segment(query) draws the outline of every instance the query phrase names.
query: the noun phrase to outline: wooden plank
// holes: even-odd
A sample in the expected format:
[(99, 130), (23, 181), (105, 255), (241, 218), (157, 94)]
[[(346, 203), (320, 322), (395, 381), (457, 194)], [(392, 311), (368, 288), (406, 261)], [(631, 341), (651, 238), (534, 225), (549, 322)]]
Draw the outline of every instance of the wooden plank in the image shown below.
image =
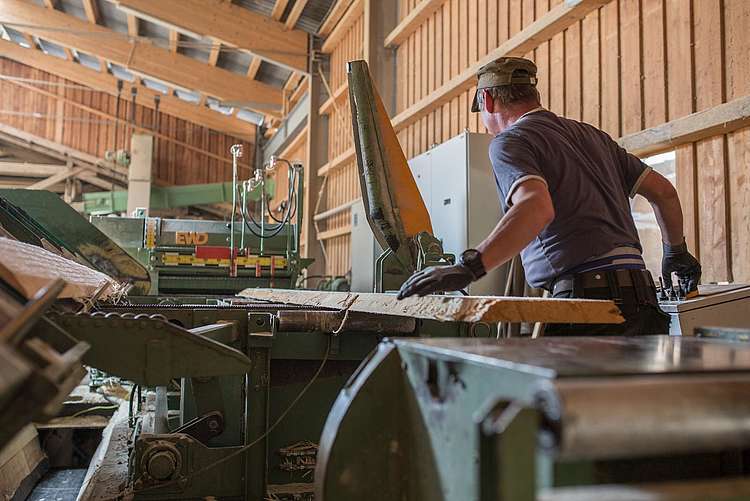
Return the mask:
[(82, 0), (83, 7), (87, 18), (90, 23), (97, 24), (99, 23), (101, 18), (98, 4), (96, 0)]
[(640, 31), (640, 1), (636, 0), (620, 1), (620, 23), (619, 27), (621, 50), (620, 54), (621, 60), (621, 79), (622, 83), (621, 92), (622, 106), (621, 111), (622, 133), (627, 134), (643, 129), (643, 107), (641, 89), (641, 67), (642, 55)]
[(355, 155), (356, 153), (354, 147), (350, 147), (341, 154), (334, 158), (318, 169), (317, 174), (320, 176), (328, 175), (344, 166), (355, 159)]
[(168, 35), (169, 37), (169, 48), (172, 53), (177, 53), (178, 51), (180, 40), (180, 35), (178, 31), (174, 29), (170, 30)]
[(613, 137), (621, 137), (620, 78), (619, 13), (619, 0), (615, 0), (601, 9), (602, 64), (602, 71), (602, 115), (601, 125), (602, 129)]
[(358, 312), (402, 316), (442, 321), (487, 322), (534, 322), (557, 323), (622, 323), (623, 319), (613, 301), (505, 297), (453, 296), (438, 296), (412, 297), (401, 300), (390, 294), (321, 292), (315, 291), (258, 289), (246, 289), (239, 295), (253, 299), (314, 307), (321, 307)]
[(387, 36), (384, 43), (385, 47), (390, 48), (395, 48), (399, 46), (419, 27), (440, 8), (444, 0), (421, 0), (419, 4), (409, 12), (409, 13)]
[(280, 21), (287, 6), (290, 0), (276, 0), (271, 13), (271, 17), (276, 20)]
[(718, 105), (666, 123), (661, 125), (619, 138), (619, 144), (632, 153), (639, 156), (645, 156), (669, 150), (686, 143), (692, 142), (735, 131), (744, 127), (750, 126), (750, 96), (746, 96), (730, 102)]
[(665, 40), (666, 36), (664, 28), (665, 24), (664, 0), (642, 0), (642, 15), (643, 59), (642, 64), (643, 72), (642, 87), (643, 91), (644, 127), (652, 127), (663, 123), (668, 119), (666, 107), (667, 97), (666, 66), (667, 56)]
[(344, 38), (348, 31), (357, 20), (364, 13), (364, 0), (354, 0), (338, 23), (324, 42), (321, 48), (321, 52), (330, 54), (338, 45), (340, 41)]
[(457, 76), (394, 117), (393, 122), (394, 128), (397, 132), (418, 121), (437, 106), (441, 105), (464, 93), (474, 85), (477, 71), (480, 67), (502, 56), (522, 56), (542, 43), (581, 19), (590, 12), (607, 3), (611, 0), (579, 0), (566, 2), (552, 9), (531, 25), (492, 51), (475, 63), (470, 65)]
[(564, 33), (565, 41), (565, 77), (564, 81), (565, 89), (565, 116), (577, 120), (581, 120), (582, 114), (582, 90), (581, 35), (580, 21), (570, 26)]
[(318, 37), (324, 38), (329, 35), (344, 14), (351, 3), (352, 0), (336, 0), (335, 4), (331, 8), (327, 16), (321, 25), (318, 31)]
[(67, 168), (41, 181), (35, 183), (27, 187), (26, 189), (33, 190), (43, 190), (55, 185), (62, 181), (64, 181), (69, 178), (74, 177), (81, 173), (85, 170), (85, 167), (75, 167), (71, 168)]
[(582, 108), (582, 120), (599, 128), (601, 121), (601, 71), (600, 62), (601, 52), (599, 23), (600, 19), (599, 11), (593, 11), (582, 22), (582, 93), (583, 97)]
[[(731, 280), (731, 238), (729, 220), (726, 138), (722, 136), (697, 142), (696, 148), (698, 169), (698, 199), (700, 210), (700, 252), (702, 259), (704, 281), (718, 281)], [(702, 0), (694, 4), (695, 11), (693, 17), (695, 38), (696, 104), (699, 111), (719, 105), (725, 99), (724, 72), (723, 21), (722, 0)]]
[(346, 235), (351, 233), (351, 226), (349, 225), (340, 227), (318, 233), (318, 240), (327, 240), (341, 236)]
[[(0, 39), (0, 50), (3, 56), (27, 65), (79, 83), (104, 92), (112, 96), (117, 96), (117, 78), (107, 73), (94, 70), (70, 61), (66, 61), (39, 51), (33, 51), (25, 49), (16, 44)], [(182, 100), (173, 95), (166, 95), (139, 85), (136, 100), (137, 104), (151, 109), (155, 108), (154, 99), (156, 95), (160, 95), (160, 111), (213, 129), (243, 139), (253, 140), (255, 132), (255, 127), (247, 122), (215, 112), (204, 106), (199, 106)], [(123, 88), (122, 96), (129, 96), (130, 90), (127, 85)]]
[(307, 63), (308, 38), (306, 32), (292, 29), (291, 22), (295, 24), (307, 0), (298, 0), (290, 13), (286, 24), (227, 1), (219, 0), (116, 0), (119, 7), (148, 18), (158, 19), (159, 23), (175, 30), (220, 40), (223, 44), (245, 50), (265, 60), (295, 71), (307, 72)]
[(128, 35), (132, 37), (139, 37), (139, 18), (132, 14), (127, 14)]
[(67, 167), (63, 164), (43, 164), (20, 162), (0, 162), (0, 175), (4, 176), (27, 177), (48, 177), (56, 174), (60, 172), (60, 170)]
[[(0, 0), (0, 7), (5, 22), (25, 25), (22, 31), (38, 36), (56, 43), (102, 57), (107, 60), (125, 67), (137, 74), (148, 76), (167, 83), (209, 94), (225, 101), (241, 101), (247, 103), (247, 107), (263, 112), (277, 112), (281, 104), (281, 91), (273, 86), (256, 81), (249, 81), (244, 76), (216, 67), (212, 67), (195, 59), (160, 48), (154, 44), (131, 42), (128, 36), (98, 25), (94, 25), (59, 11), (46, 9), (20, 0)], [(45, 26), (65, 27), (65, 30), (48, 30)], [(161, 5), (161, 1), (148, 3)]]
[(675, 148), (676, 182), (676, 186), (680, 199), (683, 211), (684, 229), (685, 240), (689, 248), (700, 261), (698, 193), (696, 184), (697, 176), (697, 170), (695, 144), (689, 143)]

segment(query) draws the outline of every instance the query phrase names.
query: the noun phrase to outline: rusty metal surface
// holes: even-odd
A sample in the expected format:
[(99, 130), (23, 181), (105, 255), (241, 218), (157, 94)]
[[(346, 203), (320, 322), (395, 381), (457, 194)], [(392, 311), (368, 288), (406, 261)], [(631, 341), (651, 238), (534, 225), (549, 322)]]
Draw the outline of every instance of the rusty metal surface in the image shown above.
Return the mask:
[(638, 374), (718, 372), (750, 370), (750, 344), (732, 343), (726, 341), (664, 336), (639, 336), (635, 337), (585, 337), (495, 340), (486, 338), (441, 338), (395, 341), (400, 350), (414, 351), (445, 358), (454, 358), (486, 365), (512, 369), (548, 377), (624, 375)]

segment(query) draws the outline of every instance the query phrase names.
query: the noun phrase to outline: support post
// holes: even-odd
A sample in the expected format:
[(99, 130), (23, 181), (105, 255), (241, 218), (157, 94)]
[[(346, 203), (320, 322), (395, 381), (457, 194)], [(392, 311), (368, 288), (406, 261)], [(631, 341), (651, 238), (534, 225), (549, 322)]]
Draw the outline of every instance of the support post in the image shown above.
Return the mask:
[(128, 194), (127, 213), (131, 215), (139, 208), (150, 209), (150, 203), (153, 149), (153, 136), (149, 134), (133, 133), (131, 140), (131, 160), (128, 173)]
[(320, 59), (324, 56), (319, 51), (320, 42), (313, 38), (311, 44), (310, 73), (307, 127), (308, 134), (307, 149), (307, 163), (304, 170), (304, 192), (303, 211), (304, 216), (302, 232), (305, 256), (315, 260), (312, 265), (308, 267), (308, 276), (325, 274), (325, 263), (324, 256), (313, 221), (315, 205), (322, 180), (317, 171), (326, 161), (327, 156), (328, 132), (327, 117), (320, 115), (318, 110), (325, 99), (323, 95), (324, 89), (319, 72), (319, 66), (325, 73), (327, 61)]
[(390, 116), (394, 116), (396, 111), (396, 50), (384, 47), (385, 39), (388, 35), (398, 24), (398, 0), (365, 0), (364, 7), (364, 58), (368, 63), (370, 71), (386, 110)]

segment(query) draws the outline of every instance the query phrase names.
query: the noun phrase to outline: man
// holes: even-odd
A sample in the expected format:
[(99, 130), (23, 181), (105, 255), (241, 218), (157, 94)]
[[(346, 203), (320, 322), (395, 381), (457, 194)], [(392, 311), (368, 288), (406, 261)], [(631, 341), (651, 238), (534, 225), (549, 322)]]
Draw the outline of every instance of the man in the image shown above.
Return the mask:
[(666, 334), (670, 318), (659, 309), (653, 279), (646, 269), (641, 254), (641, 244), (631, 215), (628, 197), (643, 195), (652, 205), (662, 234), (663, 248), (662, 276), (669, 286), (673, 271), (688, 291), (695, 290), (700, 278), (700, 265), (688, 251), (684, 240), (682, 211), (676, 190), (665, 178), (625, 151), (604, 132), (590, 125), (558, 116), (542, 107), (536, 85), (536, 67), (532, 61), (521, 58), (501, 58), (480, 68), (472, 112), (480, 112), (485, 128), (495, 136), (490, 145), (489, 153), (505, 214), (488, 237), (474, 249), (465, 250), (456, 265), (428, 268), (412, 276), (400, 289), (399, 298), (462, 289), (520, 252), (528, 283), (547, 289), (556, 298), (614, 299), (627, 321), (619, 325), (549, 325), (546, 334)]

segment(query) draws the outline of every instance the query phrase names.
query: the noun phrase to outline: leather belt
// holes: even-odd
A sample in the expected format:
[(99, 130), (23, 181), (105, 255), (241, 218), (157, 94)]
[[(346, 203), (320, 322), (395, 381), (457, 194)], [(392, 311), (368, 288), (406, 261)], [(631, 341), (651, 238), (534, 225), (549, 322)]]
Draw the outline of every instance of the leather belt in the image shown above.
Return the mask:
[(639, 303), (657, 304), (653, 279), (650, 273), (646, 270), (619, 269), (603, 271), (591, 271), (577, 274), (561, 276), (553, 281), (550, 288), (553, 297), (562, 292), (571, 291), (571, 297), (583, 298), (587, 297), (586, 291), (593, 289), (609, 289), (611, 298), (615, 300), (623, 299), (620, 289), (625, 289), (631, 292), (626, 296), (635, 296)]

